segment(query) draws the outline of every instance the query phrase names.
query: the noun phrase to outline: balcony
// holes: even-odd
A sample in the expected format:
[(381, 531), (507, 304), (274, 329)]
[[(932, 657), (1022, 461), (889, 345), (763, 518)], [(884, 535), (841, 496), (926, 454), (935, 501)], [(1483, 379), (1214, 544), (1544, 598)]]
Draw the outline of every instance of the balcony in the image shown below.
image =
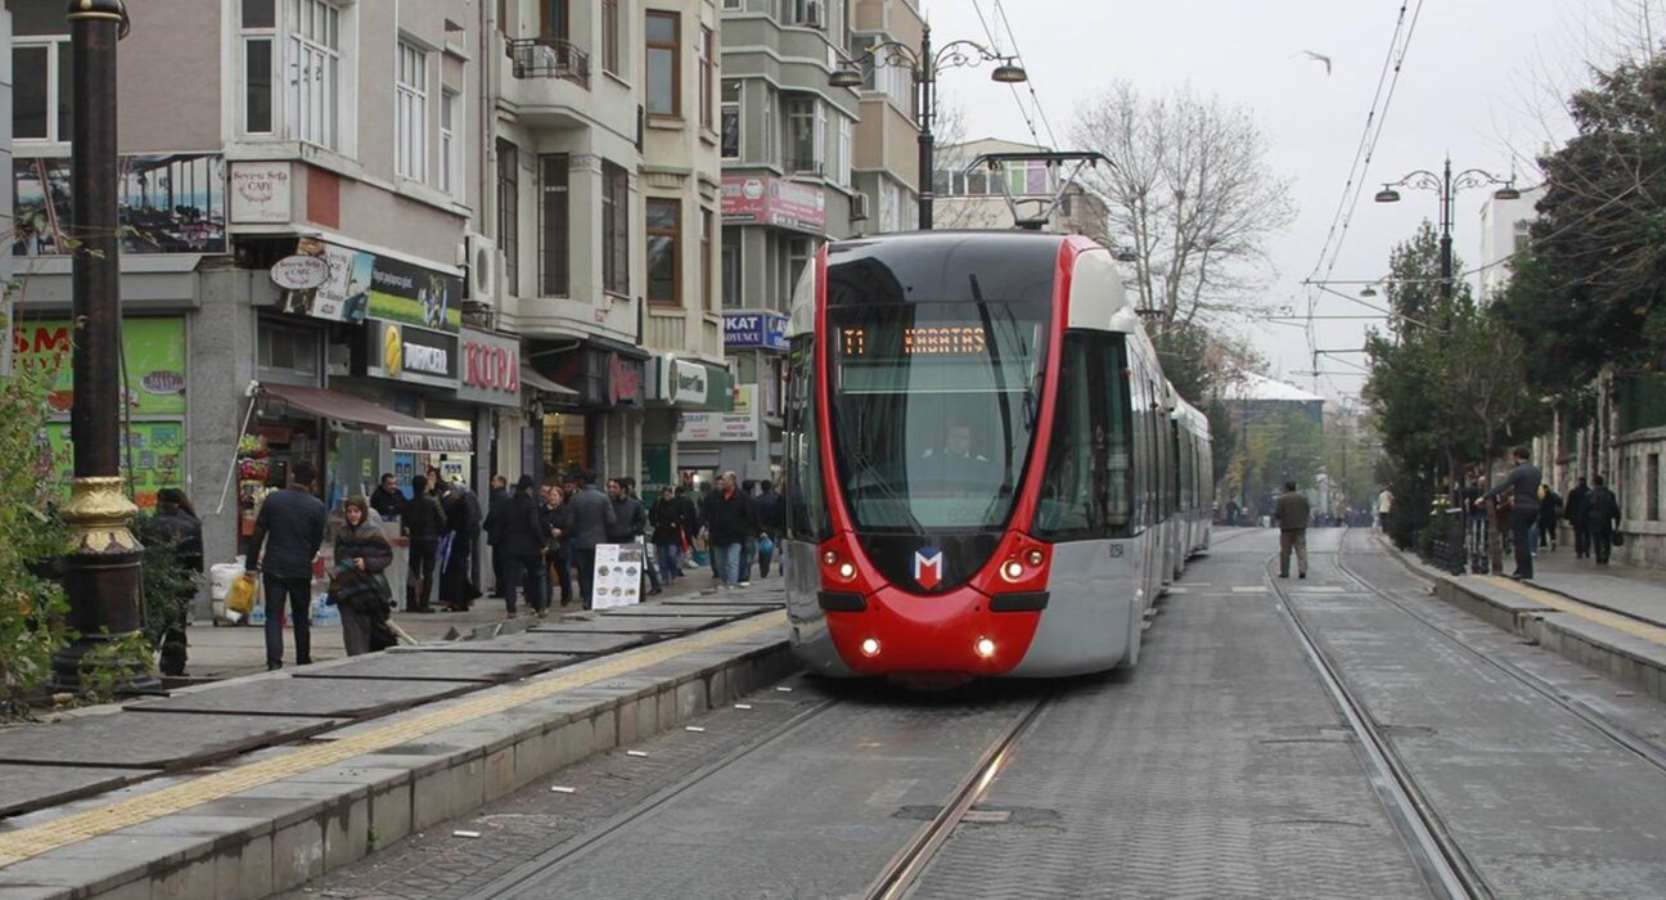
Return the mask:
[(821, 177), (827, 176), (825, 162), (811, 158), (794, 155), (789, 157), (786, 161), (786, 171), (793, 176)]
[(547, 38), (530, 38), (508, 40), (508, 54), (512, 62), (512, 74), (519, 79), (546, 78), (563, 79), (579, 85), (586, 90), (590, 90), (590, 58), (588, 53), (569, 41)]

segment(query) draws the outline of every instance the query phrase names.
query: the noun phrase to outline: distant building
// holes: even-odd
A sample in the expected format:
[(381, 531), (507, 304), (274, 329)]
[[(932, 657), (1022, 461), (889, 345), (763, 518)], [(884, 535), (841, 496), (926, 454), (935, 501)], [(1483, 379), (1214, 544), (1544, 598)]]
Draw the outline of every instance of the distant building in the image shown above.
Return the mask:
[[(998, 171), (971, 164), (983, 154), (1000, 153), (1049, 152), (1048, 147), (989, 138), (960, 144), (939, 146), (936, 155), (934, 225), (940, 229), (1006, 229), (1015, 227), (1012, 200), (1021, 216), (1028, 218), (1041, 216), (1054, 201), (1067, 169), (1038, 160), (1009, 165)], [(1102, 236), (1105, 230), (1106, 209), (1102, 201), (1077, 184), (1071, 184), (1048, 219), (1046, 231)]]
[(1292, 409), (1300, 411), (1316, 424), (1323, 423), (1324, 398), (1279, 380), (1253, 373), (1243, 373), (1240, 379), (1228, 385), (1224, 394), (1231, 410), (1240, 420), (1240, 424), (1253, 424), (1281, 411)]
[(1525, 249), (1530, 239), (1530, 226), (1537, 217), (1536, 204), (1545, 196), (1546, 187), (1540, 186), (1522, 190), (1520, 199), (1502, 200), (1490, 196), (1481, 208), (1481, 251), (1479, 264), (1482, 268), (1480, 283), (1482, 303), (1487, 303), (1508, 284), (1513, 269), (1509, 262), (1515, 254)]

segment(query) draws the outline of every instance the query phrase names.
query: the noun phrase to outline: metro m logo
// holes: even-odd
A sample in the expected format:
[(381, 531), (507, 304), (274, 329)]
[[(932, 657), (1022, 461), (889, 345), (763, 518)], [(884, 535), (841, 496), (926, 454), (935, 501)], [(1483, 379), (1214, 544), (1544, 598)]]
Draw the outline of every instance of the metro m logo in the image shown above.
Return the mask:
[(925, 548), (915, 552), (913, 564), (913, 573), (916, 583), (922, 588), (928, 590), (935, 588), (942, 580), (943, 571), (941, 550), (936, 548)]

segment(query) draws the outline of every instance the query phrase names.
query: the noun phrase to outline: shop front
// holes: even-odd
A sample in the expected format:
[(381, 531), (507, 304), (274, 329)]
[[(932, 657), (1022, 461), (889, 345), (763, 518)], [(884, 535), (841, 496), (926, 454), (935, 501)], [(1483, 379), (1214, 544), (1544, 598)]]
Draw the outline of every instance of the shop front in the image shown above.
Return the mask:
[(780, 466), (783, 392), (788, 319), (785, 315), (771, 311), (731, 310), (725, 313), (725, 348), (735, 367), (737, 384), (750, 388), (752, 403), (751, 418), (757, 422), (748, 453), (743, 460), (738, 451), (731, 451), (732, 468), (744, 478), (757, 480), (775, 478)]
[(734, 470), (742, 479), (771, 479), (777, 474), (766, 464), (760, 467), (755, 460), (756, 448), (763, 432), (755, 385), (742, 384), (734, 387), (732, 409), (727, 412), (683, 413), (676, 433), (678, 478), (683, 483), (702, 484), (722, 472)]
[(522, 411), (523, 399), (519, 338), (464, 327), (460, 333), (461, 368), (456, 396), (458, 402), (471, 405), (474, 411), (472, 424), (476, 449), (475, 464), (467, 479), (484, 499), (489, 489), (489, 479), (495, 475), (502, 475), (513, 484), (522, 472), (519, 449), (525, 418)]
[(726, 368), (694, 360), (681, 359), (673, 355), (661, 355), (649, 360), (647, 405), (643, 435), (643, 467), (639, 479), (645, 492), (680, 481), (684, 451), (679, 435), (686, 416), (710, 413), (727, 413), (733, 409), (733, 378)]
[(537, 435), (535, 478), (545, 480), (587, 470), (602, 479), (641, 472), (642, 438), (647, 353), (631, 345), (595, 337), (579, 341), (534, 343), (527, 356), (536, 376), (557, 386), (561, 391), (540, 391), (541, 426)]

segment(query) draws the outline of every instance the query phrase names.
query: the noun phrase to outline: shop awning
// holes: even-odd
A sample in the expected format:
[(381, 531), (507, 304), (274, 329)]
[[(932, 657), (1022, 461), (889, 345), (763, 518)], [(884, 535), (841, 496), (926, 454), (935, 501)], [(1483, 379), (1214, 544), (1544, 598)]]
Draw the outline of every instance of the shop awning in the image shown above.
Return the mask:
[(563, 398), (579, 398), (579, 392), (571, 388), (558, 384), (529, 366), (523, 365), (521, 369), (521, 380), (523, 387), (531, 388), (544, 393)]
[(290, 406), (321, 417), (355, 425), (391, 436), (395, 450), (421, 452), (468, 453), (473, 451), (471, 432), (432, 424), (348, 394), (319, 388), (279, 384), (262, 384), (261, 389), (265, 395), (279, 400)]

